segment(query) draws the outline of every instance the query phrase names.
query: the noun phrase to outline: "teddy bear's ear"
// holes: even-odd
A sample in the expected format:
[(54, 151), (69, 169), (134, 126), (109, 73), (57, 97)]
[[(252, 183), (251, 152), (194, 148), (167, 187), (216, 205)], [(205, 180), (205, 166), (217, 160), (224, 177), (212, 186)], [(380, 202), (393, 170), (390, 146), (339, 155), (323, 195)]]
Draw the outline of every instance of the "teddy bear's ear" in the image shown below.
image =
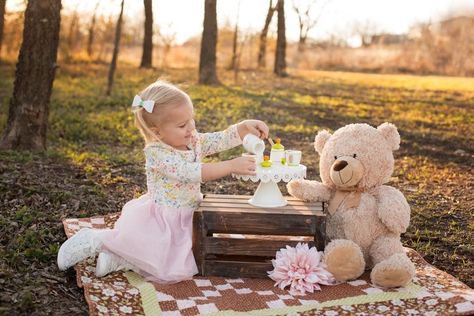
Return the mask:
[(400, 136), (397, 129), (395, 125), (391, 124), (392, 123), (385, 122), (377, 127), (378, 132), (379, 131), (389, 144), (392, 150), (397, 150), (399, 149), (400, 141)]
[(315, 137), (314, 146), (315, 150), (321, 155), (323, 148), (328, 139), (332, 136), (331, 135), (327, 130), (322, 130), (318, 132), (318, 133)]

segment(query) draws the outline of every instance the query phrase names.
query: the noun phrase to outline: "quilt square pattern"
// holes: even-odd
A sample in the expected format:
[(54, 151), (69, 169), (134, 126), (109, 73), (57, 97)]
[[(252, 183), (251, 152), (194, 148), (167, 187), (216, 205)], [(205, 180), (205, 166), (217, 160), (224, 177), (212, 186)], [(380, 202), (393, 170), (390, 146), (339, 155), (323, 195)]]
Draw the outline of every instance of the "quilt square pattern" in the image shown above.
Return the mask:
[[(89, 306), (90, 315), (225, 315), (246, 315), (250, 313), (256, 315), (324, 315), (328, 316), (347, 315), (465, 315), (474, 314), (474, 290), (470, 288), (452, 276), (428, 264), (416, 251), (406, 248), (407, 253), (416, 266), (417, 276), (407, 287), (387, 290), (371, 285), (368, 272), (363, 275), (359, 279), (334, 286), (322, 286), (322, 291), (300, 295), (290, 295), (288, 291), (274, 287), (274, 282), (270, 279), (255, 279), (211, 277), (198, 277), (175, 284), (164, 285), (145, 281), (140, 275), (132, 272), (116, 272), (102, 278), (97, 278), (94, 273), (95, 269), (95, 259), (88, 259), (76, 265), (78, 287), (83, 287), (86, 300)], [(63, 220), (66, 236), (70, 237), (82, 228), (101, 228), (112, 227), (120, 214), (116, 213), (108, 216)]]

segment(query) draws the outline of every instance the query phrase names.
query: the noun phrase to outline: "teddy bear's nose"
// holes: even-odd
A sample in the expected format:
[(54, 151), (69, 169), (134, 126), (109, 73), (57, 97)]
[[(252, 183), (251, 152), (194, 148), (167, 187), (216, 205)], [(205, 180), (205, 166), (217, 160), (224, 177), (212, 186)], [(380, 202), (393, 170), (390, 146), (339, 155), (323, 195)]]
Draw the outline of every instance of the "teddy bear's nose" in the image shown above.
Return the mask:
[(334, 172), (335, 171), (339, 171), (343, 169), (348, 165), (347, 161), (343, 160), (340, 161), (338, 161), (333, 167)]

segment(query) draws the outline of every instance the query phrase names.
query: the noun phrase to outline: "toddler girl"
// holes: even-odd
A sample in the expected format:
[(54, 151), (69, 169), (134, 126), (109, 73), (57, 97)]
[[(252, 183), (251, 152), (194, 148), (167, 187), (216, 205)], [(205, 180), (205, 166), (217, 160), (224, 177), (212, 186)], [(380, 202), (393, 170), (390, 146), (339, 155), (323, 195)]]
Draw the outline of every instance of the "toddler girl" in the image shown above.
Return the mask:
[(244, 136), (250, 132), (262, 138), (268, 138), (268, 126), (259, 120), (245, 120), (220, 132), (199, 134), (195, 129), (193, 105), (189, 96), (178, 88), (166, 82), (158, 81), (149, 86), (136, 96), (132, 105), (136, 124), (144, 138), (146, 145), (144, 150), (146, 159), (147, 193), (126, 203), (113, 229), (94, 230), (90, 229), (82, 229), (62, 245), (58, 253), (58, 265), (61, 270), (65, 270), (78, 262), (99, 252), (96, 268), (96, 275), (100, 277), (113, 271), (130, 269), (141, 274), (148, 280), (164, 283), (176, 282), (190, 278), (198, 272), (192, 251), (192, 218), (203, 197), (200, 191), (200, 183), (217, 179), (233, 173), (253, 175), (256, 167), (255, 160), (250, 157), (240, 157), (223, 162), (201, 163), (203, 157), (240, 145)]

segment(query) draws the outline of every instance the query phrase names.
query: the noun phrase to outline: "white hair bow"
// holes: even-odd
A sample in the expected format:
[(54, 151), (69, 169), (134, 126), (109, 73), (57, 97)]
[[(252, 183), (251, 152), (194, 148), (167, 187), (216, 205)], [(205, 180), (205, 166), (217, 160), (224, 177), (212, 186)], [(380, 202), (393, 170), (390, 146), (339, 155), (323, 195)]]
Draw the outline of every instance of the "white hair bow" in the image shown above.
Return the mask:
[(138, 95), (136, 95), (133, 100), (132, 105), (132, 109), (140, 108), (144, 108), (148, 113), (152, 113), (153, 111), (154, 105), (154, 101), (150, 100), (142, 100), (140, 96)]

